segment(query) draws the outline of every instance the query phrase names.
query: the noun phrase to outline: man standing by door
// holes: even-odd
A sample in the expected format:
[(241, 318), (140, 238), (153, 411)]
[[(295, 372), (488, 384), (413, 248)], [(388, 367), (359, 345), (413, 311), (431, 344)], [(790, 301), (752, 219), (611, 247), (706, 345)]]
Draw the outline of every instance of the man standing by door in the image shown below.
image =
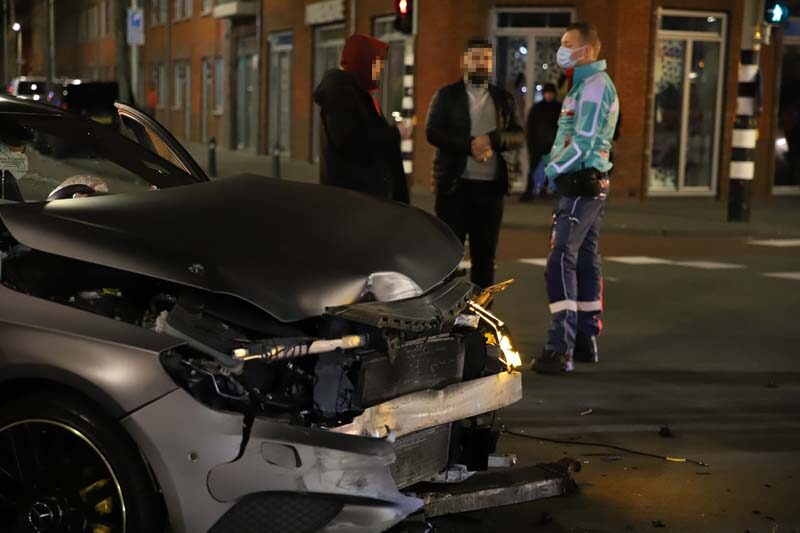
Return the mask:
[(608, 173), (612, 167), (610, 160), (613, 137), (619, 114), (619, 102), (614, 84), (606, 72), (606, 62), (598, 60), (601, 44), (595, 27), (584, 23), (569, 25), (562, 38), (557, 57), (560, 68), (574, 69), (571, 88), (562, 105), (557, 134), (546, 170), (547, 175), (561, 195), (554, 212), (550, 254), (548, 258), (546, 276), (552, 322), (548, 332), (548, 340), (540, 357), (533, 361), (532, 368), (539, 373), (558, 373), (573, 370), (573, 360), (598, 363), (597, 339), (602, 327), (600, 316), (602, 309), (602, 276), (599, 252), (599, 231), (609, 187)]
[(463, 79), (438, 91), (430, 105), (426, 132), (428, 141), (437, 148), (434, 160), (434, 177), (436, 196), (436, 215), (447, 223), (463, 243), (468, 237), (472, 264), (471, 279), (479, 287), (488, 287), (494, 283), (494, 263), (504, 205), (504, 197), (509, 187), (508, 170), (504, 154), (520, 147), (524, 141), (524, 133), (517, 115), (514, 98), (506, 91), (489, 83), (492, 70), (493, 56), (491, 43), (483, 39), (470, 39), (462, 58)]
[(526, 125), (526, 135), (529, 160), (529, 178), (526, 185), (526, 190), (519, 199), (523, 202), (530, 202), (539, 194), (545, 195), (548, 187), (544, 169), (548, 162), (551, 149), (557, 133), (561, 104), (556, 98), (556, 86), (551, 83), (545, 83), (542, 89), (543, 99), (532, 107), (528, 115)]

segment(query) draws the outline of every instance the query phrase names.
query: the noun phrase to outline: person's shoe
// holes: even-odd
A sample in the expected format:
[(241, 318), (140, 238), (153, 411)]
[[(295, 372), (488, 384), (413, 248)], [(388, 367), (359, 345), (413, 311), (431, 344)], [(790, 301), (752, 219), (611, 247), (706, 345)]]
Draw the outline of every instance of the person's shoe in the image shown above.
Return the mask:
[(519, 199), (520, 203), (530, 203), (535, 201), (535, 196), (531, 193), (526, 192), (521, 195)]
[(597, 338), (594, 336), (579, 334), (576, 337), (573, 359), (578, 362), (585, 363), (599, 363), (599, 353), (598, 349)]
[(544, 349), (541, 355), (532, 361), (530, 368), (534, 371), (540, 374), (558, 374), (572, 371), (574, 367), (572, 359), (569, 355), (559, 353), (552, 350)]

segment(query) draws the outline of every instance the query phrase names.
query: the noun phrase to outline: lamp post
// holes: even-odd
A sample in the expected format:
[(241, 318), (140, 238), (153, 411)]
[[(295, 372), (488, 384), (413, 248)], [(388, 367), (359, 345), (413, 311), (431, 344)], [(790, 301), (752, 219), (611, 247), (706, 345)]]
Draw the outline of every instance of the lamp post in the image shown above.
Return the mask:
[(12, 25), (12, 29), (17, 35), (17, 76), (22, 76), (22, 65), (23, 61), (22, 56), (22, 25), (18, 22), (14, 22)]

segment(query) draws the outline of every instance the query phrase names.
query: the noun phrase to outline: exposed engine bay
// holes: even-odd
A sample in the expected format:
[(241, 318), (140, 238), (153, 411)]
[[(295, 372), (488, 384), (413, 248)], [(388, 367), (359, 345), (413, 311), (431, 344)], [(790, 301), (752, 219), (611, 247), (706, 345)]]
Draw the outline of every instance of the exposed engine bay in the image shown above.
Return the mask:
[[(505, 326), (480, 304), (492, 295), (479, 296), (475, 287), (455, 275), (425, 294), (401, 275), (394, 284), (386, 272), (368, 279), (357, 303), (328, 309), (324, 315), (290, 323), (282, 323), (256, 307), (240, 299), (29, 249), (4, 232), (0, 237), (0, 282), (14, 290), (178, 338), (186, 344), (162, 355), (162, 364), (173, 379), (200, 401), (212, 408), (283, 419), (292, 424), (332, 428), (347, 424), (370, 407), (407, 394), (500, 373), (519, 364)], [(384, 290), (390, 285), (397, 290)]]

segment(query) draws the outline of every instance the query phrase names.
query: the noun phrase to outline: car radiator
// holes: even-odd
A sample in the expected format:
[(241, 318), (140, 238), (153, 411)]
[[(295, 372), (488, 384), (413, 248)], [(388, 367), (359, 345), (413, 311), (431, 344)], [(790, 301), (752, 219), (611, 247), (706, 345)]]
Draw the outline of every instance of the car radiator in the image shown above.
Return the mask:
[(451, 423), (419, 431), (399, 438), (395, 443), (396, 461), (391, 467), (391, 472), (394, 479), (399, 488), (407, 487), (421, 481), (429, 479), (444, 469), (448, 463)]

